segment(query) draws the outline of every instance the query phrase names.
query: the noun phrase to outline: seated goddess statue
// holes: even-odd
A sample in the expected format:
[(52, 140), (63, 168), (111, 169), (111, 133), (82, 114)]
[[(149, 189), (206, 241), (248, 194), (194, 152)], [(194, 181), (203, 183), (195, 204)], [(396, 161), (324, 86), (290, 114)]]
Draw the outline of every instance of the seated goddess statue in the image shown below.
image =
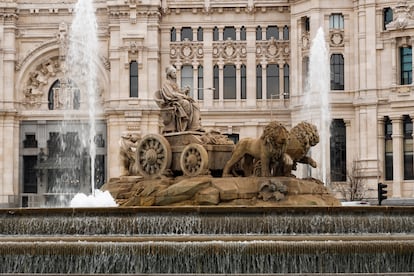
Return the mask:
[(166, 68), (166, 76), (167, 80), (164, 84), (159, 92), (159, 95), (157, 95), (162, 102), (164, 107), (168, 107), (172, 108), (174, 114), (175, 120), (175, 132), (190, 131), (204, 131), (201, 126), (200, 119), (200, 109), (197, 103), (189, 94), (189, 87), (187, 87), (183, 90), (180, 89), (177, 83), (176, 78), (176, 70), (174, 66), (171, 65)]

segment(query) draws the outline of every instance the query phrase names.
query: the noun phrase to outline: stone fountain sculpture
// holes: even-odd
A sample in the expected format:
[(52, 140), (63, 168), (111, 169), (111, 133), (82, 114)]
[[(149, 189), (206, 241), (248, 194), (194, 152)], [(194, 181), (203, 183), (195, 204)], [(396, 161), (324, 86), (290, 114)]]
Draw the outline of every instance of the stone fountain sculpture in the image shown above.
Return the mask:
[[(166, 69), (167, 81), (161, 90), (155, 93), (155, 100), (159, 106), (164, 124), (163, 134), (149, 134), (138, 140), (125, 137), (121, 152), (126, 176), (112, 179), (101, 188), (110, 192), (120, 206), (153, 206), (178, 205), (182, 206), (207, 205), (279, 206), (284, 205), (316, 205), (329, 206), (340, 205), (339, 201), (333, 197), (321, 181), (314, 179), (297, 179), (291, 172), (296, 169), (297, 162), (317, 167), (316, 162), (307, 155), (310, 148), (319, 142), (319, 135), (315, 126), (306, 122), (301, 122), (289, 131), (281, 122), (273, 121), (265, 126), (263, 133), (259, 138), (244, 138), (236, 144), (216, 130), (206, 131), (201, 127), (198, 104), (188, 95), (187, 90), (181, 90), (175, 82), (175, 69), (170, 66)], [(139, 177), (130, 177), (137, 170)]]

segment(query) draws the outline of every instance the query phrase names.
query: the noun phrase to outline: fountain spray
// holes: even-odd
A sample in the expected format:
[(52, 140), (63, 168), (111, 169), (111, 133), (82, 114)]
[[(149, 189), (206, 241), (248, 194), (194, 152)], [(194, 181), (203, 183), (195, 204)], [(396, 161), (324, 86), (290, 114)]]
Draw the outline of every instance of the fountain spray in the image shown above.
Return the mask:
[(84, 146), (89, 145), (89, 155), (91, 162), (90, 167), (91, 189), (93, 195), (95, 191), (95, 167), (96, 145), (94, 140), (96, 135), (96, 114), (97, 74), (97, 70), (96, 63), (98, 50), (97, 25), (94, 9), (91, 0), (79, 0), (75, 7), (75, 15), (70, 32), (70, 40), (67, 58), (66, 59), (65, 68), (67, 72), (68, 79), (72, 80), (87, 97), (87, 102), (80, 104), (88, 109), (89, 130), (84, 132), (89, 137), (83, 137)]
[(304, 100), (304, 116), (315, 113), (318, 115), (311, 117), (311, 120), (318, 128), (320, 136), (320, 143), (316, 146), (320, 148), (320, 177), (326, 186), (327, 183), (327, 167), (328, 169), (327, 161), (328, 159), (327, 150), (329, 146), (330, 132), (330, 126), (331, 120), (329, 103), (330, 79), (330, 70), (328, 58), (328, 51), (322, 27), (320, 27), (317, 32), (315, 37), (312, 41), (310, 52), (309, 68), (308, 75), (308, 87), (306, 90)]

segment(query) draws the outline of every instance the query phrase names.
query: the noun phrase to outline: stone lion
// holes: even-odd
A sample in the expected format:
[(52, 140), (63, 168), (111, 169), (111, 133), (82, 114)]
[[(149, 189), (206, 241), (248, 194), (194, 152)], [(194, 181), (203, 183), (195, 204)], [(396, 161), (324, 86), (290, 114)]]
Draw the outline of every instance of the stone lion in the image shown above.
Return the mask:
[(297, 163), (308, 164), (314, 168), (318, 167), (317, 166), (317, 162), (307, 155), (309, 149), (319, 143), (319, 134), (316, 126), (310, 123), (302, 121), (290, 130), (289, 140), (287, 146), (286, 152), (294, 162), (290, 165), (285, 164), (286, 166), (284, 170), (290, 173), (292, 170), (296, 170)]
[(223, 170), (223, 177), (230, 176), (234, 165), (243, 159), (243, 164), (242, 168), (245, 176), (251, 175), (253, 170), (255, 161), (260, 161), (261, 165), (261, 176), (272, 176), (272, 168), (277, 164), (283, 163), (292, 166), (292, 161), (289, 156), (285, 153), (287, 146), (289, 136), (289, 132), (284, 126), (284, 125), (276, 121), (272, 121), (266, 126), (260, 138), (245, 138), (240, 140), (236, 145), (230, 159), (226, 164)]

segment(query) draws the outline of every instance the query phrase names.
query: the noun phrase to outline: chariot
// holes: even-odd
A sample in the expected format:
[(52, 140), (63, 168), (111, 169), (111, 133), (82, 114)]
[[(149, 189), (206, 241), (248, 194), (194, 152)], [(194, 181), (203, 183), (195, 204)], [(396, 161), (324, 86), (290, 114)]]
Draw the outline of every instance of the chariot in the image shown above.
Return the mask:
[[(193, 131), (178, 132), (166, 133), (162, 135), (158, 134), (149, 134), (143, 137), (137, 147), (137, 168), (140, 174), (147, 178), (156, 178), (162, 175), (176, 174), (194, 177), (195, 176), (206, 175), (213, 171), (218, 172), (222, 171), (226, 163), (231, 157), (234, 144), (227, 138), (227, 143), (214, 141), (214, 135), (212, 136), (208, 133)], [(220, 135), (221, 139), (224, 136)]]

